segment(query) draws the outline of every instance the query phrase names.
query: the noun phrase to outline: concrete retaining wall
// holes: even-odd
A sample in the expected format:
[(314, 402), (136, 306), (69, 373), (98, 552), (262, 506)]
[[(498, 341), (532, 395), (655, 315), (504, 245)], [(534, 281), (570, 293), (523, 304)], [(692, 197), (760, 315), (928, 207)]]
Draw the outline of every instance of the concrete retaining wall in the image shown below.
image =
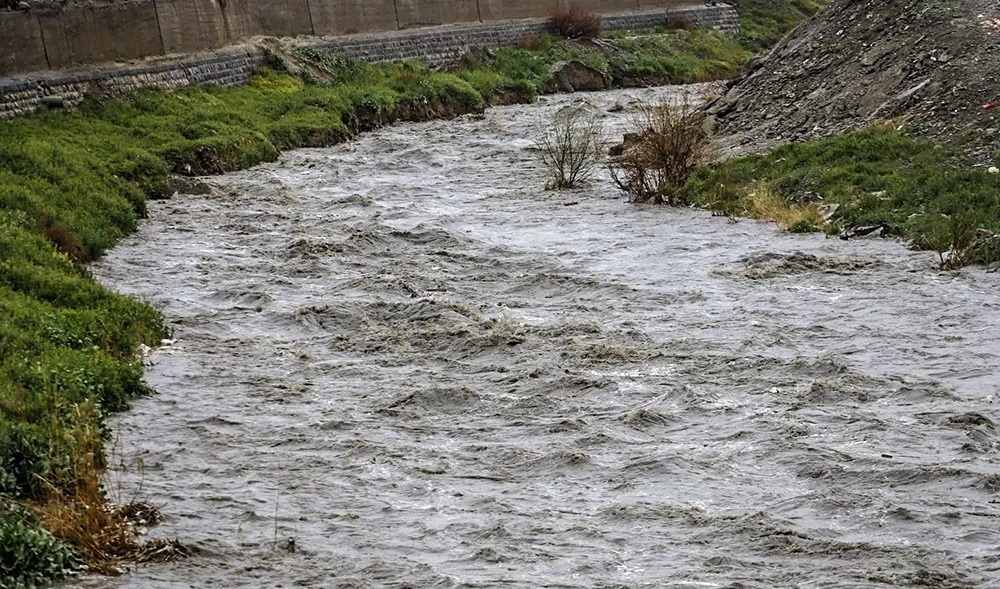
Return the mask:
[[(407, 59), (422, 59), (434, 65), (459, 57), (473, 47), (501, 47), (514, 45), (524, 37), (544, 34), (547, 30), (547, 19), (524, 19), (513, 21), (423, 28), (414, 30), (351, 36), (324, 40), (310, 44), (323, 53), (344, 55), (351, 58), (370, 62), (393, 61)], [(629, 13), (606, 15), (604, 19), (605, 30), (640, 30), (666, 26), (670, 20), (680, 18), (697, 25), (726, 30), (738, 30), (738, 18), (735, 10), (728, 6), (689, 5), (677, 8), (665, 8)]]
[[(42, 99), (55, 96), (71, 107), (90, 94), (106, 94), (152, 87), (170, 91), (194, 84), (245, 85), (264, 62), (266, 52), (256, 44), (243, 44), (185, 57), (152, 59), (132, 64), (92, 66), (76, 70), (46, 71), (0, 78), (0, 119), (15, 118), (45, 107)], [(513, 45), (526, 36), (545, 33), (546, 18), (450, 25), (305, 41), (322, 52), (342, 54), (352, 58), (372, 62), (406, 59), (424, 59), (433, 64), (452, 59), (474, 47), (497, 47)], [(161, 38), (170, 51), (183, 51), (201, 44), (222, 44), (226, 31), (236, 27), (264, 26), (264, 23), (230, 22), (219, 28), (193, 26), (201, 20), (198, 11), (214, 11), (216, 0), (200, 0), (196, 7), (184, 0), (156, 0), (160, 22), (173, 22)], [(604, 19), (606, 30), (635, 30), (660, 27), (680, 15), (692, 23), (728, 30), (738, 29), (736, 10), (726, 5), (699, 5), (608, 15)], [(106, 21), (74, 20), (74, 27), (95, 31), (105, 37), (93, 40), (92, 49), (112, 58), (124, 59), (140, 52), (141, 48), (117, 45), (112, 34), (129, 18), (135, 17), (134, 27), (150, 27), (148, 3), (115, 8)], [(309, 12), (313, 23), (322, 22), (324, 27), (347, 29), (344, 23), (375, 28), (383, 14), (367, 11), (380, 3), (392, 4), (392, 0), (359, 0), (355, 5), (336, 4), (354, 11), (350, 14)], [(0, 13), (0, 21), (12, 19), (8, 31), (18, 31), (17, 39), (0, 37), (0, 65), (7, 51), (41, 43), (44, 28), (23, 13)], [(269, 30), (287, 32), (302, 24), (300, 16), (267, 23)], [(421, 13), (430, 3), (420, 5), (421, 0), (411, 0), (413, 19), (430, 20), (430, 16), (444, 16), (435, 12)], [(64, 45), (59, 63), (63, 63), (80, 54), (80, 49)], [(454, 0), (452, 16), (467, 13), (470, 5)], [(270, 0), (226, 0), (260, 8)], [(317, 0), (300, 0), (314, 5)]]
[(665, 7), (678, 8), (690, 5), (698, 0), (121, 0), (112, 4), (75, 6), (53, 11), (0, 12), (0, 77), (48, 69), (176, 54), (210, 51), (257, 36), (339, 35), (403, 30), (438, 25), (548, 17), (553, 11), (575, 5), (604, 14), (632, 12)]
[(195, 84), (213, 84), (232, 87), (248, 84), (255, 70), (263, 65), (265, 53), (257, 46), (239, 46), (221, 50), (216, 53), (183, 59), (103, 68), (90, 68), (78, 71), (45, 72), (37, 75), (7, 78), (0, 78), (0, 119), (7, 119), (25, 115), (44, 107), (42, 101), (44, 97), (60, 97), (66, 106), (77, 105), (86, 95), (111, 93), (146, 88), (156, 88), (171, 91)]

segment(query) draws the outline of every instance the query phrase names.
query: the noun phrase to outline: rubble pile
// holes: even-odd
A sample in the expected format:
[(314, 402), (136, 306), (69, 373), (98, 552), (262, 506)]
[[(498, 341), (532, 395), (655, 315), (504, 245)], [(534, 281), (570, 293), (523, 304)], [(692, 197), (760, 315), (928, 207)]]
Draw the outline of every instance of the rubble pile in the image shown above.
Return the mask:
[(736, 153), (758, 152), (780, 143), (824, 137), (878, 123), (900, 126), (913, 135), (940, 141), (956, 141), (983, 166), (995, 161), (1000, 130), (1000, 3), (993, 0), (837, 0), (818, 15), (802, 23), (768, 53), (751, 61), (744, 71), (708, 109), (711, 120)]

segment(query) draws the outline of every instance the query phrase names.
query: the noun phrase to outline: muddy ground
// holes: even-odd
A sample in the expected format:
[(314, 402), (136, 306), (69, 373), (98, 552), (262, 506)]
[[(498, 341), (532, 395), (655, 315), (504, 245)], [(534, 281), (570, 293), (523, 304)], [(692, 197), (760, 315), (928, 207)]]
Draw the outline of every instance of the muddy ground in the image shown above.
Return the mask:
[(714, 217), (705, 211), (627, 204), (603, 176), (579, 191), (547, 192), (530, 136), (532, 125), (569, 103), (584, 100), (607, 113), (610, 128), (621, 129), (635, 98), (677, 94), (678, 88), (545, 98), (538, 105), (494, 108), (483, 117), (389, 127), (338, 147), (290, 152), (277, 163), (210, 180), (212, 192), (152, 203), (150, 221), (94, 269), (105, 284), (152, 300), (172, 320), (175, 341), (153, 355), (147, 378), (159, 392), (115, 420), (114, 488), (160, 505), (167, 520), (151, 534), (179, 539), (199, 552), (185, 561), (144, 567), (120, 579), (79, 578), (71, 586), (113, 588), (248, 587), (1000, 587), (1000, 467), (996, 429), (1000, 363), (1000, 275), (973, 268), (942, 275), (933, 257), (884, 240), (850, 242), (781, 232), (770, 224)]

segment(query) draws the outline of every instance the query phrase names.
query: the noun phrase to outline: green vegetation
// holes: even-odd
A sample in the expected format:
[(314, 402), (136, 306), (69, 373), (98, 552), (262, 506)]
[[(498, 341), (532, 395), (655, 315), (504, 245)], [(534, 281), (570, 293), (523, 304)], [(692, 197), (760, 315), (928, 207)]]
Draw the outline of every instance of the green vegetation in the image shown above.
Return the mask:
[(813, 15), (833, 0), (734, 0), (740, 15), (740, 32), (737, 38), (743, 47), (755, 53), (768, 49), (777, 43), (782, 37), (799, 23)]
[[(552, 64), (577, 60), (604, 74), (612, 87), (624, 87), (700, 82), (724, 79), (735, 75), (752, 54), (741, 46), (732, 35), (700, 28), (686, 30), (661, 30), (642, 34), (618, 32), (606, 35), (601, 44), (585, 41), (570, 41), (550, 36), (522, 40), (521, 46), (501, 49), (489, 52), (475, 52), (465, 56), (465, 70), (458, 75), (471, 82), (482, 78), (493, 80), (493, 85), (523, 88), (527, 87), (538, 93), (547, 92)], [(489, 86), (476, 89), (488, 90)]]
[(916, 247), (939, 252), (943, 268), (953, 268), (968, 263), (990, 263), (1000, 258), (1000, 245), (991, 233), (1000, 231), (1000, 175), (977, 169), (950, 149), (911, 139), (894, 129), (872, 129), (816, 141), (782, 146), (765, 155), (740, 158), (697, 171), (684, 187), (687, 201), (732, 215), (766, 218), (778, 221), (791, 230), (839, 232), (861, 226), (884, 225), (886, 232), (911, 241)]
[(10, 589), (26, 589), (45, 584), (48, 580), (63, 576), (77, 566), (76, 558), (72, 549), (56, 539), (48, 532), (38, 528), (37, 522), (31, 512), (13, 505), (0, 505), (0, 546), (8, 547), (0, 554), (0, 577), (4, 582), (3, 587)]
[[(399, 119), (417, 119), (481, 111), (485, 104), (480, 94), (461, 78), (406, 64), (373, 67), (354, 64), (354, 81), (311, 86), (289, 76), (262, 71), (248, 88), (190, 88), (173, 95), (147, 91), (106, 103), (89, 102), (76, 112), (48, 112), (0, 125), (0, 500), (0, 559), (3, 585), (22, 583), (28, 586), (42, 576), (56, 576), (68, 569), (50, 534), (32, 528), (37, 522), (74, 545), (91, 565), (129, 553), (129, 548), (107, 510), (99, 482), (103, 468), (104, 414), (126, 408), (130, 399), (147, 392), (137, 351), (141, 344), (153, 346), (169, 334), (157, 312), (141, 301), (113, 293), (90, 278), (82, 263), (94, 259), (131, 231), (145, 212), (145, 196), (165, 193), (170, 172), (193, 174), (220, 173), (275, 159), (282, 148), (333, 143), (361, 130)], [(14, 503), (30, 506), (38, 520), (15, 516)]]

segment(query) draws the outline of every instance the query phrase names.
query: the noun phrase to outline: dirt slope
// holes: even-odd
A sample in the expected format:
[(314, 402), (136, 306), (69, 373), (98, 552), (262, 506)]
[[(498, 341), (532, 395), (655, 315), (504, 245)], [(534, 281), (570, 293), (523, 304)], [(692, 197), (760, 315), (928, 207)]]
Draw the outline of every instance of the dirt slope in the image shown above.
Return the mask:
[(905, 124), (916, 135), (934, 138), (953, 138), (969, 142), (969, 151), (984, 163), (994, 158), (1000, 124), (1000, 108), (991, 109), (986, 106), (1000, 101), (1000, 4), (994, 0), (838, 0), (815, 17), (802, 23), (769, 53), (751, 62), (743, 74), (731, 83), (726, 93), (709, 107), (720, 133), (729, 136), (738, 151), (753, 151), (781, 142), (825, 136), (861, 127), (879, 120)]

